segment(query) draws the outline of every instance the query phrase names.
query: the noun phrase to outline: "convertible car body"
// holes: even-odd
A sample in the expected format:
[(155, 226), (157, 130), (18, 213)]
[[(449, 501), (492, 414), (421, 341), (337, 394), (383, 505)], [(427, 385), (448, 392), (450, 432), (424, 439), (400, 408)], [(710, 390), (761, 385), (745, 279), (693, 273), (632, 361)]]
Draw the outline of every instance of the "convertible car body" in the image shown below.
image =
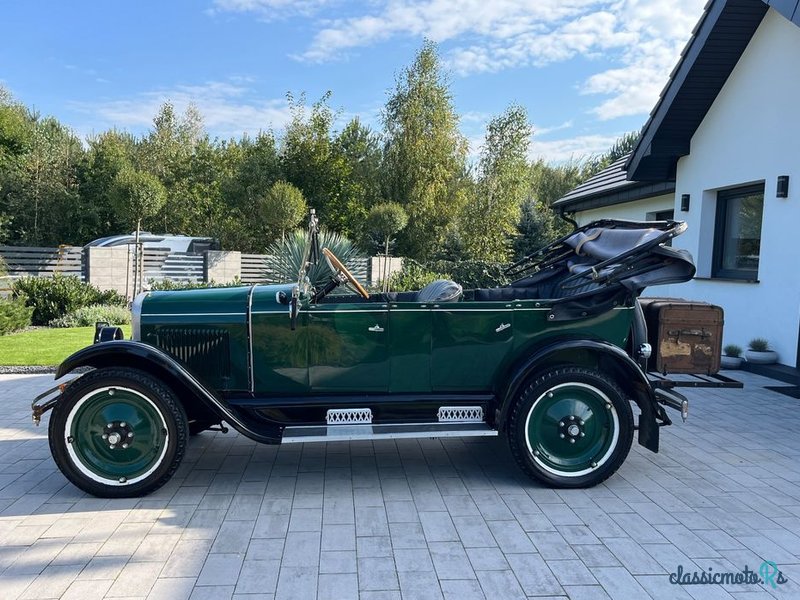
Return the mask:
[[(83, 366), (92, 370), (33, 402), (34, 421), (52, 407), (49, 429), (51, 449), (58, 466), (73, 483), (92, 494), (110, 497), (142, 495), (165, 483), (180, 463), (190, 434), (228, 426), (257, 441), (270, 444), (342, 440), (505, 435), (520, 466), (533, 477), (558, 488), (592, 486), (612, 475), (627, 456), (636, 428), (639, 444), (658, 452), (659, 426), (671, 424), (664, 406), (687, 410), (685, 398), (648, 378), (646, 364), (651, 351), (638, 296), (647, 285), (685, 281), (695, 274), (689, 255), (665, 244), (686, 227), (678, 222), (641, 223), (602, 220), (576, 230), (508, 269), (518, 279), (509, 286), (465, 291), (456, 282), (440, 280), (416, 292), (368, 294), (328, 249), (322, 251), (331, 269), (331, 281), (321, 289), (313, 289), (300, 271), (297, 283), (145, 293), (134, 299), (132, 340), (122, 340), (114, 328), (98, 328), (96, 343), (69, 357), (58, 369), (56, 380)], [(316, 260), (316, 218), (309, 223), (307, 263)], [(358, 294), (333, 294), (342, 283), (352, 285)]]

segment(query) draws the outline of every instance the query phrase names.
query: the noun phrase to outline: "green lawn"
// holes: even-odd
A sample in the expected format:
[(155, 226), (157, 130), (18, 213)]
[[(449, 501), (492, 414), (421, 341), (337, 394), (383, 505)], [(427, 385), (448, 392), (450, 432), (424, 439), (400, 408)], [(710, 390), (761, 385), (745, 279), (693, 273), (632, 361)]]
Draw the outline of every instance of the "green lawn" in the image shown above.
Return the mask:
[[(0, 336), (0, 365), (7, 365), (44, 366), (57, 365), (74, 352), (93, 343), (94, 326), (74, 328), (45, 328), (27, 331), (8, 335)], [(126, 338), (130, 336), (130, 326), (122, 326)]]

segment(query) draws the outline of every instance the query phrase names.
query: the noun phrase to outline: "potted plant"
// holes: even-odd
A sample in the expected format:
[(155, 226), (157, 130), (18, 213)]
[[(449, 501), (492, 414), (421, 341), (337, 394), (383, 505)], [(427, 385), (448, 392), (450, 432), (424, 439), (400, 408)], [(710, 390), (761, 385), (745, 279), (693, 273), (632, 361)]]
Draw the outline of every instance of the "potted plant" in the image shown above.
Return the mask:
[(770, 349), (768, 340), (762, 338), (753, 338), (748, 345), (748, 349), (745, 354), (747, 362), (755, 364), (773, 364), (777, 362), (778, 358), (778, 353)]
[(735, 344), (728, 344), (723, 349), (723, 354), (721, 358), (721, 367), (727, 369), (740, 369), (743, 359), (741, 355), (743, 351), (741, 347)]

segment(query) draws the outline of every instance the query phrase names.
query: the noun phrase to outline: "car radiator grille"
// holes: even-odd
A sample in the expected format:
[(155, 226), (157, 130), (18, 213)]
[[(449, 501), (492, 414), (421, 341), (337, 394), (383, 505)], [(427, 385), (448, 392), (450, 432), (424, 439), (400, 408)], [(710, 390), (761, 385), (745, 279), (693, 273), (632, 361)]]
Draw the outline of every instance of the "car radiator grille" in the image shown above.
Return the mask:
[(228, 332), (210, 328), (162, 328), (148, 336), (150, 342), (168, 353), (183, 363), (189, 370), (205, 379), (225, 383), (230, 376), (230, 348)]

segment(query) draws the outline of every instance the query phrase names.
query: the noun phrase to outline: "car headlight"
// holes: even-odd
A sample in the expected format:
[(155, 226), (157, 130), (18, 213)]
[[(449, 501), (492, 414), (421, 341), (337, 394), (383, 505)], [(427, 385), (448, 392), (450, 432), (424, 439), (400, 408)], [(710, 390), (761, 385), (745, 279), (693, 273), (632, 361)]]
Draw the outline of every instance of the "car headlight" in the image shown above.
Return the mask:
[(140, 341), (141, 337), (141, 315), (143, 302), (149, 293), (150, 292), (142, 292), (135, 297), (132, 303), (131, 309), (132, 315), (132, 333), (131, 340)]

